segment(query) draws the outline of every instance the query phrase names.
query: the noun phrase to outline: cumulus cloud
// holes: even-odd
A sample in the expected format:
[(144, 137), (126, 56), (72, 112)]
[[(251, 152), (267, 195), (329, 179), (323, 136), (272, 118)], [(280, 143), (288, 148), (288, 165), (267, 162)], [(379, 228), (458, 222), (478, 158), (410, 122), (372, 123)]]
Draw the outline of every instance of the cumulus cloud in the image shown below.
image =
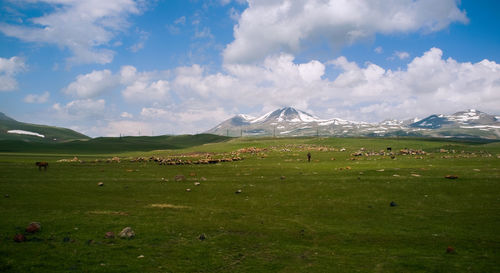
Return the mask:
[(95, 70), (87, 74), (82, 74), (77, 76), (75, 81), (71, 83), (66, 87), (62, 89), (63, 93), (79, 98), (94, 98), (122, 87), (122, 96), (127, 100), (133, 102), (143, 102), (166, 101), (169, 97), (170, 83), (162, 78), (165, 76), (162, 72), (138, 72), (134, 66), (123, 66), (119, 72), (113, 74), (110, 70)]
[(118, 80), (115, 75), (112, 74), (110, 70), (105, 70), (97, 71), (95, 70), (90, 73), (86, 74), (78, 75), (75, 81), (71, 83), (62, 91), (66, 94), (81, 98), (90, 98), (95, 97), (111, 90), (115, 88), (118, 84)]
[(67, 59), (72, 64), (98, 63), (103, 64), (110, 63), (114, 56), (115, 52), (104, 47), (110, 43), (118, 32), (124, 31), (129, 25), (127, 18), (130, 14), (136, 14), (140, 12), (138, 5), (135, 0), (89, 0), (85, 1), (75, 0), (39, 0), (33, 1), (23, 0), (27, 3), (41, 3), (52, 8), (52, 12), (44, 14), (43, 16), (29, 19), (26, 24), (0, 24), (0, 31), (7, 36), (15, 37), (23, 41), (52, 44), (68, 49), (72, 52), (73, 56)]
[(125, 88), (122, 92), (124, 98), (130, 101), (137, 102), (148, 102), (163, 101), (168, 99), (169, 91), (170, 89), (169, 82), (164, 80), (159, 80), (153, 82), (137, 81), (130, 85)]
[(120, 117), (125, 118), (133, 118), (133, 115), (130, 113), (126, 112), (122, 112), (120, 115)]
[(24, 98), (24, 102), (29, 103), (39, 103), (39, 104), (47, 102), (50, 96), (50, 93), (46, 91), (42, 94), (29, 94)]
[[(284, 106), (293, 106), (324, 118), (335, 117), (353, 120), (374, 122), (389, 118), (401, 118), (422, 117), (435, 113), (449, 113), (470, 108), (474, 108), (497, 115), (500, 99), (500, 65), (493, 61), (485, 60), (475, 63), (459, 62), (451, 58), (443, 59), (443, 51), (433, 47), (419, 56), (409, 60), (407, 65), (397, 70), (387, 69), (373, 63), (358, 64), (342, 56), (324, 63), (316, 60), (300, 63), (291, 54), (282, 54), (268, 57), (258, 64), (225, 64), (223, 72), (211, 73), (209, 69), (199, 65), (180, 67), (171, 71), (138, 71), (134, 66), (125, 66), (114, 74), (122, 87), (122, 96), (131, 104), (141, 109), (131, 120), (150, 125), (149, 129), (157, 133), (193, 133), (205, 131), (234, 114), (243, 113), (256, 115)], [(59, 108), (75, 108), (77, 105), (68, 105)], [(326, 69), (334, 69), (336, 73), (326, 73)], [(122, 119), (129, 116), (121, 114)], [(98, 113), (104, 109), (95, 109)], [(83, 105), (85, 100), (78, 102)]]
[[(447, 113), (468, 108), (478, 108), (494, 114), (499, 108), (495, 106), (500, 102), (500, 65), (492, 61), (484, 60), (478, 63), (458, 62), (450, 58), (442, 59), (443, 52), (437, 48), (432, 48), (421, 56), (413, 59), (407, 66), (407, 70), (390, 71), (374, 64), (368, 64), (365, 68), (349, 62), (343, 57), (337, 59), (332, 63), (344, 71), (331, 83), (329, 92), (337, 92), (343, 103), (339, 108), (360, 119), (375, 121), (389, 117), (402, 118), (416, 116), (423, 116), (433, 113)], [(341, 95), (342, 91), (350, 95)], [(354, 114), (360, 109), (360, 114)]]
[(294, 1), (286, 0), (248, 0), (249, 6), (241, 15), (237, 24), (234, 28), (234, 41), (228, 45), (223, 52), (224, 60), (229, 63), (260, 61), (266, 56), (280, 52), (296, 53), (308, 42), (327, 40), (333, 44), (341, 46), (372, 37), (377, 33), (385, 34), (415, 32), (413, 31), (433, 32), (441, 30), (454, 22), (468, 23), (465, 12), (457, 8), (457, 0), (444, 0), (440, 1), (424, 0), (377, 1), (367, 0), (352, 1), (336, 0), (298, 0)]
[(27, 67), (23, 59), (19, 57), (15, 56), (10, 58), (0, 58), (0, 91), (10, 91), (18, 89), (18, 83), (16, 79), (15, 80), (15, 75), (27, 69)]
[(140, 115), (145, 120), (156, 125), (152, 126), (156, 132), (160, 132), (167, 133), (175, 131), (176, 134), (189, 133), (201, 133), (206, 130), (211, 126), (215, 124), (214, 122), (225, 120), (231, 116), (223, 107), (219, 107), (213, 106), (209, 107), (195, 102), (195, 106), (191, 104), (173, 105), (164, 108), (152, 107), (142, 108)]
[[(226, 64), (224, 73), (209, 74), (203, 67), (196, 65), (177, 69), (172, 82), (172, 93), (185, 102), (206, 102), (207, 108), (224, 105), (228, 113), (249, 109), (271, 110), (275, 107), (290, 105), (306, 110), (313, 109), (316, 115), (327, 117), (334, 116), (356, 120), (377, 121), (387, 118), (403, 118), (428, 115), (434, 113), (448, 113), (469, 108), (477, 108), (494, 114), (500, 101), (500, 65), (492, 61), (484, 60), (478, 63), (458, 62), (450, 58), (442, 59), (443, 52), (437, 48), (432, 48), (422, 55), (411, 60), (405, 68), (393, 71), (372, 63), (366, 63), (363, 67), (343, 57), (324, 63), (315, 60), (305, 63), (295, 63), (293, 56), (286, 54), (267, 58), (261, 64)], [(325, 74), (326, 65), (340, 71), (335, 78), (327, 78)]]
[(101, 118), (105, 115), (106, 107), (106, 103), (104, 99), (95, 100), (89, 99), (84, 99), (80, 100), (75, 100), (63, 105), (59, 103), (55, 103), (52, 108), (56, 113), (60, 119), (67, 120), (76, 120), (92, 119)]

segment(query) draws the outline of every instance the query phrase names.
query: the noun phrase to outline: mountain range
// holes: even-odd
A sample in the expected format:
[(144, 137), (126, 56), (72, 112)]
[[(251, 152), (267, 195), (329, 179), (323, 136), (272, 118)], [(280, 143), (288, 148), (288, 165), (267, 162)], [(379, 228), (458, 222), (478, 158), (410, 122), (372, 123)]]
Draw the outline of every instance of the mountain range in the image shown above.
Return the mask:
[(230, 136), (338, 136), (345, 137), (368, 136), (374, 137), (405, 136), (419, 136), (442, 137), (500, 139), (500, 116), (495, 116), (473, 109), (458, 112), (451, 115), (435, 114), (422, 119), (417, 118), (405, 120), (387, 120), (377, 123), (350, 121), (338, 118), (322, 119), (310, 114), (292, 107), (285, 107), (267, 113), (259, 117), (254, 117), (243, 114), (237, 115), (223, 122), (206, 132), (207, 133)]
[[(320, 136), (357, 137), (361, 136), (374, 137), (406, 136), (437, 137), (500, 139), (500, 116), (495, 116), (473, 109), (457, 112), (450, 115), (434, 114), (422, 119), (417, 118), (404, 120), (387, 120), (377, 123), (350, 121), (338, 118), (322, 119), (310, 114), (292, 107), (286, 107), (266, 113), (258, 118), (243, 114), (236, 115), (204, 133), (225, 136)], [(0, 140), (21, 140), (27, 142), (59, 143), (75, 140), (90, 140), (90, 137), (70, 129), (51, 126), (26, 123), (17, 121), (0, 112)]]

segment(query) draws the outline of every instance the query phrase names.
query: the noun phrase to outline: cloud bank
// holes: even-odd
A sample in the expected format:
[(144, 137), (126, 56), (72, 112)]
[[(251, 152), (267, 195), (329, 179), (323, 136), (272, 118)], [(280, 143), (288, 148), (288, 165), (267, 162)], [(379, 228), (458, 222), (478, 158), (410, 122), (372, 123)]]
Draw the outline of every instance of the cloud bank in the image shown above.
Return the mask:
[(363, 39), (372, 38), (376, 33), (387, 34), (416, 32), (414, 31), (431, 32), (442, 30), (454, 22), (467, 23), (468, 19), (465, 13), (458, 8), (456, 0), (394, 0), (384, 1), (362, 0), (353, 1), (333, 0), (248, 0), (249, 7), (241, 14), (238, 24), (234, 28), (234, 41), (227, 45), (223, 53), (224, 61), (230, 63), (247, 63), (264, 59), (268, 55), (282, 52), (291, 53), (297, 53), (305, 46), (311, 43), (327, 41), (334, 46), (340, 47)]
[[(495, 114), (500, 104), (500, 65), (493, 61), (485, 60), (475, 63), (457, 61), (451, 58), (444, 59), (442, 49), (432, 48), (410, 61), (404, 69), (390, 70), (369, 62), (361, 66), (342, 56), (323, 63), (316, 60), (303, 63), (296, 63), (292, 55), (284, 54), (267, 58), (259, 64), (225, 64), (224, 72), (210, 73), (202, 66), (196, 65), (181, 67), (171, 71), (148, 71), (138, 72), (134, 66), (126, 66), (103, 80), (98, 86), (114, 83), (119, 78), (122, 98), (130, 104), (141, 109), (136, 113), (131, 113), (137, 122), (143, 122), (145, 128), (152, 128), (158, 133), (162, 132), (191, 133), (204, 131), (236, 113), (245, 113), (257, 115), (269, 110), (288, 105), (311, 112), (321, 117), (337, 117), (361, 121), (380, 121), (386, 118), (403, 118), (421, 117), (434, 113), (448, 113), (472, 107)], [(338, 76), (329, 79), (324, 72), (328, 69), (338, 70)], [(68, 111), (86, 101), (80, 101), (76, 105), (69, 104), (64, 107)], [(78, 76), (76, 82), (86, 76)], [(97, 85), (91, 81), (90, 86)], [(97, 73), (93, 71), (89, 75)]]

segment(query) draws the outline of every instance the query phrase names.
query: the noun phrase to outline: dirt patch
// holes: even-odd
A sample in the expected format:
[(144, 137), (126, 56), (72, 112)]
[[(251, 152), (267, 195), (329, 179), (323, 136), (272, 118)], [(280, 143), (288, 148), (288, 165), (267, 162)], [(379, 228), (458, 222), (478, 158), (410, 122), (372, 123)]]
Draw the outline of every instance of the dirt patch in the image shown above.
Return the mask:
[(86, 213), (90, 214), (105, 215), (117, 215), (128, 216), (129, 214), (125, 212), (115, 211), (104, 211), (96, 210), (94, 211), (90, 211)]
[(159, 208), (167, 208), (178, 209), (182, 209), (191, 208), (187, 206), (177, 205), (169, 204), (163, 203), (165, 204), (151, 204), (150, 207)]

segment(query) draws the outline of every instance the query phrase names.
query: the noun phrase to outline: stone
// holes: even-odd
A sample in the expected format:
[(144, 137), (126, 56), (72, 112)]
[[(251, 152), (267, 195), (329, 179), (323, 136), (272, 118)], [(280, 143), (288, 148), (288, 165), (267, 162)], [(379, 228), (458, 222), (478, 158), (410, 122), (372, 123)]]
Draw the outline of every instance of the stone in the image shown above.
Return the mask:
[(398, 206), (396, 205), (398, 204), (393, 201), (391, 201), (390, 206), (393, 207)]
[(203, 181), (206, 181), (208, 179), (204, 177), (199, 178)]
[(206, 238), (205, 234), (201, 234), (198, 238), (199, 238), (199, 240), (203, 241), (203, 240), (207, 239)]
[(137, 258), (142, 259), (140, 258), (144, 258), (144, 255), (139, 255)]
[(191, 192), (191, 190), (192, 189), (188, 188), (187, 187), (186, 192)]
[(125, 227), (118, 235), (120, 238), (125, 239), (130, 239), (134, 237), (135, 237), (135, 233), (132, 229), (131, 227)]
[(41, 227), (40, 223), (38, 222), (33, 222), (31, 223), (27, 226), (25, 230), (27, 231), (25, 232), (31, 233), (35, 233), (39, 231), (40, 231)]
[(243, 192), (241, 191), (243, 190), (239, 189), (234, 193), (239, 194)]
[(110, 239), (116, 238), (115, 237), (115, 236), (114, 232), (110, 231), (105, 233), (105, 238)]
[(287, 178), (285, 176), (281, 176), (280, 179), (283, 180)]
[(445, 178), (448, 179), (458, 179), (458, 176), (456, 175), (446, 175)]
[(178, 182), (183, 181), (186, 179), (184, 175), (176, 175), (174, 178), (174, 180)]
[(5, 198), (9, 198), (10, 197), (9, 194), (5, 194), (4, 196)]
[(199, 186), (200, 184), (200, 182), (195, 182), (194, 184), (195, 186)]
[(455, 249), (453, 247), (449, 246), (448, 246), (446, 250), (446, 253), (450, 254), (455, 253)]
[(104, 184), (103, 182), (98, 182), (98, 184), (97, 185), (101, 187), (105, 185)]
[(22, 242), (26, 241), (26, 237), (22, 234), (16, 234), (14, 237), (14, 241), (17, 242)]

